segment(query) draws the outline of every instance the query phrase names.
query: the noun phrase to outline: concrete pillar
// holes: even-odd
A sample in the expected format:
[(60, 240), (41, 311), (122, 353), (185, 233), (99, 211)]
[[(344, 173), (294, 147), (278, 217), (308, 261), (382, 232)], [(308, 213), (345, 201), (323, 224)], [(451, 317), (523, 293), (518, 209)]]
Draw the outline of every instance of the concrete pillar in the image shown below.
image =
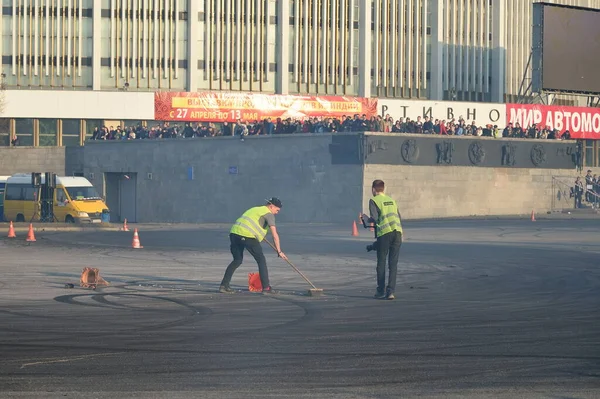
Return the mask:
[(371, 84), (372, 80), (371, 76), (372, 62), (371, 64), (372, 54), (372, 32), (371, 28), (372, 16), (372, 0), (358, 0), (359, 4), (359, 57), (358, 61), (359, 69), (358, 95), (362, 97), (371, 97)]
[(492, 4), (492, 45), (491, 70), (492, 70), (490, 91), (491, 97), (491, 101), (497, 103), (503, 103), (506, 85), (506, 58), (505, 35), (506, 7), (506, 0), (495, 0)]
[(443, 100), (443, 93), (444, 89), (443, 84), (443, 60), (444, 38), (443, 15), (445, 11), (443, 7), (443, 0), (433, 0), (431, 4), (431, 58), (430, 63), (431, 67), (430, 74), (430, 89), (429, 100)]
[(9, 146), (12, 146), (11, 141), (15, 138), (16, 132), (16, 120), (14, 119), (10, 119), (10, 125), (9, 142)]
[(81, 119), (83, 120), (80, 120), (80, 133), (79, 138), (80, 146), (81, 146), (85, 145), (85, 141), (87, 128), (87, 122), (85, 119)]
[(34, 147), (38, 147), (39, 145), (39, 119), (34, 119), (33, 122), (32, 142), (32, 144)]
[(290, 18), (290, 1), (277, 1), (277, 34), (275, 39), (276, 41), (276, 63), (277, 67), (275, 87), (275, 92), (278, 94), (289, 94), (289, 82), (290, 78), (289, 71), (290, 32), (289, 18)]
[(102, 52), (101, 45), (101, 37), (102, 39), (101, 30), (101, 2), (94, 2), (92, 6), (93, 15), (92, 16), (92, 27), (93, 31), (92, 38), (92, 46), (93, 50), (92, 55), (92, 90), (101, 90), (101, 56)]
[(190, 92), (196, 92), (198, 88), (197, 78), (198, 74), (199, 46), (198, 39), (198, 32), (200, 31), (201, 27), (199, 19), (200, 1), (196, 0), (187, 0), (188, 18), (188, 57), (187, 80), (187, 90)]

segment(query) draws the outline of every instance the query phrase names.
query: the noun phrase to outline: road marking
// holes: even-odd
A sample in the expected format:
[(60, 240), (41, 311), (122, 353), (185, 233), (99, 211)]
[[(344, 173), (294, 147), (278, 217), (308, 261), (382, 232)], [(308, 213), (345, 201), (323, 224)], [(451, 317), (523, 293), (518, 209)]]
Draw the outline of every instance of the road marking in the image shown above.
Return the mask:
[(125, 352), (116, 352), (114, 353), (98, 354), (94, 354), (77, 356), (66, 358), (61, 358), (52, 360), (33, 362), (29, 363), (25, 363), (21, 365), (20, 370), (26, 367), (45, 364), (62, 363), (74, 361), (87, 359), (97, 357), (108, 356), (120, 354)]

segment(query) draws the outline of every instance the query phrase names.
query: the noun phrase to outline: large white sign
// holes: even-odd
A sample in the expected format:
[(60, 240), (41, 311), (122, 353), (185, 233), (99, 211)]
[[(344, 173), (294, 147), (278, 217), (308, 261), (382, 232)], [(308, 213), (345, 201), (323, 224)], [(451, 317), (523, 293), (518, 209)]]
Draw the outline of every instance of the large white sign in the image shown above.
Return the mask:
[(5, 108), (2, 116), (8, 118), (49, 118), (72, 119), (150, 120), (154, 120), (154, 92), (84, 91), (40, 90), (7, 90), (5, 94)]
[(457, 121), (462, 117), (469, 125), (474, 121), (477, 126), (496, 125), (501, 128), (506, 127), (506, 105), (497, 103), (485, 103), (442, 101), (403, 100), (395, 99), (384, 99), (378, 98), (378, 110), (380, 115), (384, 116), (388, 114), (395, 120), (408, 117), (412, 120), (416, 120), (419, 115), (423, 118), (428, 115), (432, 120), (439, 119), (447, 122), (453, 119)]

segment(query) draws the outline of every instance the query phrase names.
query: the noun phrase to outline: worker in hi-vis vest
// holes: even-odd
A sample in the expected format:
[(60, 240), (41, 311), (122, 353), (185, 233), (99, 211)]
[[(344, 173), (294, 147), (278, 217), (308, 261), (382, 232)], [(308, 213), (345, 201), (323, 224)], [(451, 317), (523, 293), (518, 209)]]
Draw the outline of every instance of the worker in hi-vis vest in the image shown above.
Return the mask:
[[(373, 224), (375, 228), (376, 241), (373, 246), (367, 246), (377, 251), (377, 266), (376, 270), (377, 278), (377, 290), (375, 296), (378, 299), (387, 299), (391, 300), (395, 299), (395, 294), (397, 267), (400, 249), (402, 242), (402, 233), (401, 216), (396, 203), (393, 199), (384, 194), (385, 184), (382, 180), (375, 180), (372, 184), (372, 191), (373, 197), (369, 202), (370, 217), (363, 213), (362, 218)], [(387, 287), (386, 284), (386, 259), (388, 262), (389, 273)]]
[(253, 207), (244, 212), (235, 222), (230, 230), (230, 249), (233, 256), (233, 260), (226, 269), (224, 276), (220, 285), (219, 292), (224, 293), (231, 293), (236, 292), (230, 286), (231, 279), (235, 271), (243, 262), (243, 253), (246, 248), (257, 262), (263, 293), (275, 293), (270, 285), (266, 260), (260, 243), (265, 237), (270, 230), (278, 256), (286, 260), (286, 256), (281, 250), (280, 241), (275, 224), (275, 215), (278, 214), (283, 205), (278, 198), (273, 197), (267, 201), (266, 205)]

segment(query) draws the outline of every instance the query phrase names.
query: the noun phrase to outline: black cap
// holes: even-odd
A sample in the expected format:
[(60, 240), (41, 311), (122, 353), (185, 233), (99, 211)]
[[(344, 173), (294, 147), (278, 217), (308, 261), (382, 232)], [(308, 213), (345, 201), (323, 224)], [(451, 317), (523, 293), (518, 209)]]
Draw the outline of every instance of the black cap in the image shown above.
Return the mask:
[(268, 204), (271, 204), (279, 208), (282, 208), (282, 204), (280, 200), (281, 199), (275, 198), (277, 197), (273, 197), (271, 198), (266, 200)]

